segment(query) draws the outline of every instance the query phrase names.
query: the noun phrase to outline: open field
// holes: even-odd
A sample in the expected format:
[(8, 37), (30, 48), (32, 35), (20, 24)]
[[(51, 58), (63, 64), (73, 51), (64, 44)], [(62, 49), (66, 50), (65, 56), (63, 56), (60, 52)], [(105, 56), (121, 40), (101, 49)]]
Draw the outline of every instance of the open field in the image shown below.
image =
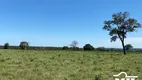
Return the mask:
[(139, 76), (139, 80), (142, 80), (142, 53), (140, 52), (128, 52), (128, 54), (124, 56), (121, 52), (114, 52), (88, 51), (71, 51), (55, 50), (37, 51), (29, 50), (25, 51), (21, 50), (2, 50), (1, 48), (0, 53), (0, 80), (95, 80), (95, 76), (98, 75), (101, 77), (101, 80), (114, 80), (113, 77), (114, 74), (117, 74), (122, 71), (126, 72), (130, 76)]

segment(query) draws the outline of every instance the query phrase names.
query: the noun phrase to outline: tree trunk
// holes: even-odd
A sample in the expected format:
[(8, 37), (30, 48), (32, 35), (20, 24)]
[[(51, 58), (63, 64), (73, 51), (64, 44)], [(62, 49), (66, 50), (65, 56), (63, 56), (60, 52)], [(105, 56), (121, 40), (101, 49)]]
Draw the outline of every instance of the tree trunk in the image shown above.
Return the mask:
[(126, 55), (125, 44), (124, 46), (124, 41), (120, 41), (122, 42), (123, 51), (124, 55)]

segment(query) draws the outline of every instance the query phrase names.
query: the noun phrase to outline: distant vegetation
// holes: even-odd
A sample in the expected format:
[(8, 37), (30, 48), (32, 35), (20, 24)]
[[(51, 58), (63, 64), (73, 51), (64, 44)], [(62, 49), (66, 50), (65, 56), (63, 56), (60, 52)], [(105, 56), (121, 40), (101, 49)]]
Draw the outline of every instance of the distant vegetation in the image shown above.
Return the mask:
[[(46, 46), (48, 47), (36, 46), (29, 46), (27, 50), (74, 50), (70, 47), (67, 48), (67, 45), (66, 47), (62, 46), (64, 47), (54, 47)], [(122, 51), (122, 48), (109, 48), (101, 47), (97, 47), (99, 48), (94, 48), (94, 51)], [(9, 49), (13, 49), (18, 50), (22, 49), (18, 46), (11, 46), (11, 44), (8, 48)], [(130, 50), (126, 50), (129, 51), (142, 51), (142, 48), (131, 48)], [(79, 46), (77, 51), (80, 50), (78, 51), (82, 51), (85, 49), (83, 48), (79, 48)], [(4, 47), (5, 46), (0, 46), (0, 49), (3, 49)]]
[(68, 46), (63, 46), (62, 50), (63, 49), (64, 50), (68, 50), (69, 49)]
[[(86, 44), (82, 47), (84, 48), (80, 48), (76, 45), (78, 45), (78, 42), (77, 41), (73, 41), (72, 44), (72, 46), (70, 47), (66, 46), (60, 47), (54, 47), (46, 46), (48, 47), (40, 46), (29, 46), (29, 43), (27, 41), (23, 41), (19, 43), (21, 44), (18, 46), (13, 46), (8, 44), (10, 43), (6, 43), (2, 46), (0, 46), (0, 49), (14, 49), (19, 50), (17, 49), (30, 50), (70, 50), (81, 51), (85, 50), (83, 51), (120, 51), (123, 49), (119, 48), (110, 48), (100, 47), (96, 48), (98, 47), (94, 48), (91, 44)], [(130, 44), (126, 44), (128, 45), (125, 45), (125, 50), (130, 51), (142, 51), (142, 49), (140, 48), (132, 48), (134, 47)]]
[(20, 42), (20, 45), (19, 45), (21, 49), (26, 50), (29, 46), (28, 42), (24, 41)]
[(134, 47), (130, 44), (126, 44), (128, 45), (125, 45), (125, 49), (128, 50), (132, 49)]
[(105, 51), (106, 50), (105, 47), (98, 47), (97, 50), (101, 51)]
[(8, 49), (9, 47), (9, 43), (5, 43), (4, 45), (4, 49)]
[(87, 44), (82, 48), (85, 50), (94, 50), (94, 47), (92, 45), (88, 44)]

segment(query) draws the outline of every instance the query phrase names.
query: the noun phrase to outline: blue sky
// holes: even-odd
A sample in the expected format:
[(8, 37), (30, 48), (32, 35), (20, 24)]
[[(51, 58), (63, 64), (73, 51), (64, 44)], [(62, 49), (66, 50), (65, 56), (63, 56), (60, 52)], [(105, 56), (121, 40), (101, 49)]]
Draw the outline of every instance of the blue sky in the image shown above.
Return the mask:
[[(107, 31), (102, 30), (104, 20), (110, 20), (113, 13), (122, 12), (126, 11), (130, 13), (130, 17), (132, 17), (136, 19), (141, 23), (142, 23), (142, 10), (141, 12), (142, 5), (142, 1), (140, 0), (0, 0), (0, 45), (2, 45), (7, 42), (11, 45), (18, 45), (22, 41), (28, 41), (31, 46), (67, 46), (74, 40), (78, 41), (78, 46), (81, 47), (88, 43), (92, 44), (95, 47), (102, 47), (100, 46), (109, 47), (121, 47), (121, 44), (118, 39), (116, 42), (110, 43), (110, 36), (109, 36)], [(130, 43), (136, 48), (140, 47), (141, 49), (142, 47), (142, 29), (138, 29), (136, 33), (130, 33), (127, 39), (125, 44)]]

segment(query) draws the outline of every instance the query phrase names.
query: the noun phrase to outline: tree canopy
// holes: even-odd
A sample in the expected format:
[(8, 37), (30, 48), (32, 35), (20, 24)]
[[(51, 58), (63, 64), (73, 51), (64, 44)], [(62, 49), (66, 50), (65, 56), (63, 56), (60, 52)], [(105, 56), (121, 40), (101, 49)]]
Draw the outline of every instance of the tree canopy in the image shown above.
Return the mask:
[(142, 26), (141, 25), (136, 19), (132, 18), (129, 17), (129, 13), (127, 12), (121, 12), (117, 13), (114, 13), (112, 16), (112, 20), (104, 21), (104, 25), (103, 29), (109, 31), (109, 35), (111, 36), (111, 42), (118, 40), (116, 39), (119, 38), (122, 44), (124, 56), (126, 54), (125, 49), (124, 39), (127, 38), (127, 34), (128, 32), (132, 32), (136, 31), (137, 28), (141, 28)]
[(28, 42), (24, 41), (20, 42), (20, 45), (19, 45), (21, 49), (26, 50), (29, 46)]

